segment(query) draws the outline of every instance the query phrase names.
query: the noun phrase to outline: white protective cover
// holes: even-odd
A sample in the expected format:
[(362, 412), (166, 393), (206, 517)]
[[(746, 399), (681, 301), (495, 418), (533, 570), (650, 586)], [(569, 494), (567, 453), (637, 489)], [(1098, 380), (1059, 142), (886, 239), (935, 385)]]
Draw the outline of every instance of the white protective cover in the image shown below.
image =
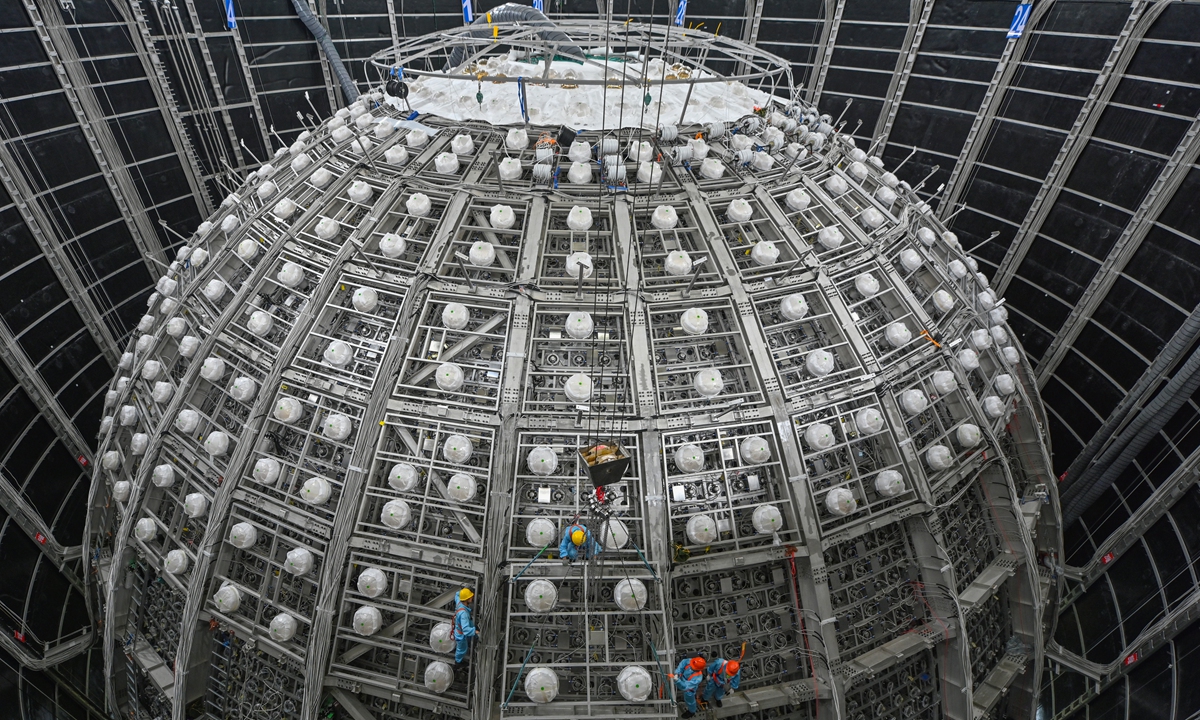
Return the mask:
[(615, 518), (611, 518), (603, 523), (599, 530), (599, 536), (597, 540), (604, 549), (619, 549), (624, 547), (629, 541), (629, 532), (627, 527), (623, 521)]
[(272, 211), (277, 218), (283, 221), (289, 220), (295, 213), (297, 206), (295, 202), (288, 198), (284, 198), (275, 204)]
[(912, 340), (912, 333), (902, 321), (897, 321), (888, 325), (885, 330), (885, 335), (888, 342), (891, 346), (898, 348), (902, 347)]
[(556, 605), (558, 597), (557, 589), (549, 580), (541, 579), (535, 579), (526, 586), (524, 596), (525, 603), (530, 612), (543, 613), (551, 611)]
[(526, 531), (526, 538), (527, 544), (531, 547), (541, 548), (553, 542), (558, 539), (557, 532), (557, 527), (554, 522), (546, 518), (535, 518), (529, 522)]
[(141, 377), (146, 380), (151, 381), (158, 377), (162, 369), (162, 366), (160, 362), (156, 360), (147, 360), (143, 365), (141, 371)]
[(1002, 326), (996, 325), (989, 328), (989, 331), (992, 337), (993, 342), (998, 346), (1004, 346), (1008, 341), (1008, 335), (1005, 329)]
[(763, 241), (755, 244), (751, 250), (751, 259), (757, 266), (764, 266), (773, 264), (778, 260), (780, 253), (774, 242), (770, 241)]
[(226, 290), (226, 287), (223, 281), (215, 278), (209, 281), (205, 286), (202, 291), (205, 297), (211, 302), (217, 302), (223, 297)]
[(466, 327), (470, 320), (470, 311), (464, 304), (451, 302), (444, 307), (441, 317), (443, 325), (449, 329), (460, 330)]
[(613, 591), (613, 598), (618, 607), (627, 612), (634, 612), (642, 609), (646, 606), (648, 599), (648, 593), (644, 584), (641, 580), (634, 578), (624, 578), (617, 583)]
[(848, 184), (841, 176), (834, 174), (829, 177), (824, 184), (824, 189), (834, 197), (844, 194), (848, 189)]
[(1020, 358), (1019, 352), (1017, 350), (1014, 346), (1007, 346), (1002, 349), (1002, 353), (1006, 361), (1011, 365), (1015, 365), (1019, 364)]
[(152, 400), (158, 404), (166, 404), (170, 399), (174, 390), (173, 386), (166, 382), (160, 381), (155, 383), (152, 390), (151, 395)]
[(907, 248), (900, 253), (900, 261), (902, 266), (907, 270), (911, 272), (918, 269), (922, 266), (923, 261), (919, 253), (915, 249)]
[(554, 473), (558, 465), (558, 458), (556, 453), (548, 446), (537, 446), (530, 451), (527, 457), (527, 465), (530, 471), (536, 475), (543, 476), (548, 476)]
[(406, 501), (401, 499), (393, 499), (385, 503), (381, 511), (380, 519), (383, 524), (392, 529), (399, 530), (405, 528), (411, 521), (411, 511), (410, 507)]
[(397, 491), (406, 492), (410, 491), (415, 488), (419, 481), (419, 473), (413, 465), (406, 463), (399, 463), (392, 466), (388, 474), (387, 479), (388, 485)]
[(516, 218), (512, 207), (508, 205), (498, 204), (491, 207), (489, 218), (489, 222), (493, 228), (502, 229), (508, 229), (514, 226)]
[(296, 398), (288, 396), (284, 396), (277, 399), (273, 413), (274, 417), (281, 422), (288, 424), (296, 422), (303, 416), (304, 412), (303, 406), (300, 401)]
[(200, 342), (199, 338), (189, 335), (182, 338), (179, 342), (179, 354), (187, 359), (193, 357), (199, 348)]
[(457, 173), (460, 167), (460, 162), (457, 155), (451, 152), (443, 152), (438, 154), (435, 158), (434, 164), (436, 172), (444, 174), (452, 174)]
[(699, 445), (688, 443), (678, 447), (674, 454), (674, 461), (677, 468), (684, 473), (694, 473), (702, 471), (705, 465), (705, 454)]
[(232, 526), (229, 533), (229, 542), (235, 547), (242, 549), (246, 549), (253, 546), (257, 540), (257, 528), (253, 525), (247, 522), (239, 522)]
[(300, 493), (301, 499), (310, 504), (319, 506), (327, 503), (332, 493), (332, 486), (328, 480), (319, 476), (313, 476), (305, 481), (302, 486)]
[(672, 229), (676, 227), (678, 223), (678, 214), (674, 207), (670, 205), (659, 205), (653, 212), (651, 218), (651, 223), (655, 228), (664, 229)]
[(580, 275), (580, 271), (582, 268), (582, 275), (584, 279), (590, 278), (593, 274), (594, 270), (594, 261), (592, 257), (589, 253), (580, 251), (571, 253), (565, 258), (564, 265), (564, 269), (565, 273), (569, 278), (578, 279)]
[(285, 642), (293, 638), (297, 629), (297, 622), (295, 618), (287, 613), (279, 613), (271, 619), (269, 626), (269, 634), (272, 639), (278, 642)]
[(132, 485), (129, 481), (122, 480), (116, 482), (113, 486), (112, 492), (114, 499), (120, 502), (126, 502), (131, 495)]
[(178, 339), (187, 330), (188, 324), (184, 318), (176, 317), (168, 321), (166, 328), (167, 335)]
[(706, 368), (700, 370), (695, 373), (693, 381), (693, 386), (696, 392), (702, 396), (708, 398), (716, 397), (722, 390), (724, 386), (724, 382), (720, 370), (716, 368)]
[(467, 155), (474, 152), (475, 144), (472, 136), (468, 134), (457, 134), (451, 141), (450, 145), (452, 152), (458, 155)]
[(594, 323), (590, 313), (583, 311), (574, 311), (568, 314), (564, 330), (571, 338), (579, 340), (590, 338), (594, 330)]
[(900, 397), (900, 403), (903, 409), (910, 415), (917, 415), (926, 410), (929, 405), (929, 399), (925, 392), (919, 389), (911, 388), (902, 393)]
[(184, 433), (190, 433), (195, 430), (199, 423), (200, 417), (197, 411), (185, 408), (178, 413), (175, 422), (175, 428)]
[(188, 569), (191, 560), (183, 549), (175, 549), (168, 552), (164, 560), (164, 569), (168, 574), (177, 575), (184, 572)]
[(144, 542), (148, 542), (154, 539), (157, 534), (157, 526), (152, 518), (143, 518), (138, 520), (134, 527), (134, 534), (136, 538)]
[(675, 250), (668, 253), (664, 261), (664, 270), (668, 276), (684, 276), (691, 272), (693, 264), (691, 257), (686, 251), (680, 250)]
[(835, 360), (833, 355), (825, 349), (816, 349), (808, 353), (806, 357), (805, 366), (809, 373), (815, 377), (823, 377), (829, 374), (835, 367)]
[(997, 391), (1002, 395), (1010, 395), (1015, 392), (1015, 383), (1011, 375), (1007, 374), (1001, 374), (996, 376), (994, 383)]
[(403, 255), (406, 248), (406, 241), (400, 236), (393, 233), (387, 233), (380, 238), (379, 244), (380, 252), (386, 257), (394, 259)]
[(230, 395), (236, 400), (243, 402), (250, 402), (255, 397), (257, 390), (257, 386), (254, 380), (248, 377), (242, 376), (235, 379), (231, 385), (230, 390)]
[(452, 636), (453, 630), (453, 626), (448, 622), (439, 622), (431, 628), (429, 643), (432, 650), (439, 653), (448, 654), (455, 652), (456, 648), (456, 643)]
[(278, 479), (281, 473), (282, 467), (277, 459), (265, 457), (257, 460), (253, 469), (252, 475), (257, 482), (267, 485), (273, 485)]
[(934, 373), (932, 377), (932, 384), (939, 394), (946, 394), (954, 391), (959, 386), (953, 372), (946, 370), (941, 370)]
[(969, 337), (971, 345), (977, 350), (984, 350), (992, 346), (992, 338), (988, 330), (980, 328), (972, 331)]
[(902, 474), (895, 470), (884, 470), (877, 475), (874, 486), (877, 493), (884, 497), (893, 497), (904, 492), (906, 488)]
[(229, 438), (227, 434), (221, 431), (215, 431), (208, 434), (204, 442), (205, 449), (211, 456), (222, 456), (227, 453), (229, 445)]
[(688, 539), (693, 545), (707, 545), (717, 539), (717, 528), (716, 523), (711, 516), (702, 514), (694, 516), (688, 520), (685, 528), (685, 532)]
[(752, 514), (752, 524), (758, 534), (771, 534), (783, 529), (784, 526), (782, 514), (778, 508), (774, 505), (769, 504), (757, 507)]
[(417, 217), (424, 217), (430, 215), (432, 204), (428, 196), (422, 193), (415, 193), (406, 200), (405, 206), (408, 214)]
[(724, 175), (725, 166), (716, 158), (707, 158), (702, 160), (700, 170), (701, 177), (714, 180), (719, 179)]
[(347, 439), (353, 430), (353, 424), (350, 418), (343, 414), (339, 413), (330, 413), (324, 420), (322, 424), (322, 433), (327, 437), (336, 441), (341, 441)]
[(577, 161), (572, 163), (567, 173), (567, 177), (570, 183), (575, 184), (586, 184), (591, 182), (592, 178), (592, 168), (588, 163)]
[(375, 598), (387, 592), (389, 584), (386, 575), (382, 569), (372, 567), (365, 570), (357, 577), (357, 588), (359, 592), (371, 598)]
[(781, 300), (779, 309), (781, 314), (790, 321), (797, 321), (804, 318), (809, 311), (809, 307), (802, 294), (798, 293), (794, 293), (785, 297)]
[(690, 335), (702, 335), (708, 330), (708, 316), (706, 311), (700, 308), (691, 308), (681, 313), (680, 318), (680, 325), (685, 332)]
[(353, 628), (356, 633), (363, 636), (370, 636), (376, 633), (382, 626), (382, 616), (378, 608), (368, 605), (363, 605), (356, 610), (353, 617)]
[(992, 418), (1000, 418), (1005, 414), (1007, 406), (1005, 402), (997, 396), (993, 395), (984, 398), (983, 403), (984, 409), (988, 416)]
[(932, 299), (935, 307), (939, 312), (945, 313), (950, 311), (954, 306), (956, 302), (954, 296), (945, 290), (940, 289), (934, 292)]
[(885, 422), (882, 413), (875, 408), (863, 408), (856, 413), (855, 418), (855, 425), (860, 434), (865, 435), (870, 435), (879, 432), (883, 429)]
[(637, 177), (639, 182), (655, 184), (661, 182), (662, 176), (662, 164), (655, 162), (644, 161), (639, 163)]
[(273, 316), (265, 311), (257, 310), (252, 312), (247, 323), (247, 329), (257, 336), (262, 337), (269, 333), (273, 325)]
[(836, 441), (836, 437), (831, 426), (825, 423), (818, 422), (812, 424), (807, 427), (804, 433), (804, 439), (810, 449), (819, 451), (829, 449)]
[(591, 210), (588, 207), (575, 205), (569, 212), (567, 219), (567, 224), (570, 229), (577, 231), (584, 231), (588, 230), (592, 227), (593, 221)]
[(593, 384), (591, 379), (586, 375), (577, 373), (567, 378), (563, 386), (566, 397), (573, 403), (583, 403), (590, 400), (593, 390)]
[(854, 512), (857, 508), (857, 502), (852, 492), (848, 489), (839, 487), (832, 489), (826, 494), (824, 502), (826, 509), (833, 515), (840, 517), (846, 516)]
[(506, 136), (505, 144), (508, 149), (518, 151), (526, 149), (529, 143), (529, 139), (527, 131), (522, 128), (510, 128)]
[(462, 367), (454, 363), (442, 363), (435, 373), (435, 380), (438, 387), (442, 390), (448, 392), (452, 392), (460, 390), (463, 386), (465, 381), (465, 375)]
[(224, 584), (215, 594), (213, 599), (219, 610), (225, 613), (235, 612), (240, 607), (241, 597), (240, 591), (234, 586), (229, 584)]
[(332, 340), (322, 354), (323, 359), (329, 364), (339, 368), (347, 366), (354, 359), (354, 352), (350, 345), (341, 340)]
[(291, 574), (299, 576), (307, 574), (313, 569), (314, 559), (312, 552), (308, 549), (303, 547), (297, 547), (288, 551), (285, 558), (283, 569)]
[(953, 453), (948, 447), (939, 444), (931, 447), (926, 451), (925, 456), (926, 461), (931, 468), (935, 470), (943, 470), (951, 466), (953, 462)]
[(315, 232), (318, 237), (323, 240), (330, 240), (337, 236), (340, 229), (339, 223), (331, 218), (323, 217), (315, 224)]
[(210, 356), (203, 361), (200, 371), (201, 377), (214, 383), (218, 381), (223, 377), (225, 370), (225, 362), (221, 359), (214, 356)]
[(194, 492), (185, 496), (184, 501), (184, 508), (185, 512), (189, 518), (194, 518), (201, 517), (207, 512), (208, 506), (208, 500), (202, 493)]
[(979, 367), (979, 362), (978, 355), (975, 351), (968, 348), (961, 351), (957, 354), (957, 358), (963, 369), (969, 372)]
[(817, 233), (817, 242), (825, 248), (831, 250), (840, 247), (844, 240), (844, 236), (839, 229), (833, 226), (825, 226)]
[(624, 667), (617, 677), (617, 687), (623, 698), (632, 703), (642, 703), (648, 698), (653, 688), (651, 674), (641, 666), (631, 665)]
[(435, 661), (427, 665), (424, 676), (424, 684), (427, 689), (441, 695), (453, 684), (454, 678), (454, 672), (451, 666), (445, 662), (439, 661)]
[(447, 493), (451, 499), (457, 502), (469, 502), (475, 497), (477, 490), (477, 482), (473, 476), (463, 473), (458, 473), (451, 476), (447, 484)]
[(956, 438), (959, 444), (965, 448), (972, 448), (979, 444), (982, 438), (982, 434), (979, 427), (973, 424), (965, 423), (956, 428)]
[(785, 201), (788, 207), (794, 210), (798, 211), (806, 209), (811, 204), (811, 198), (802, 188), (795, 188), (788, 193), (785, 197)]
[(361, 287), (356, 289), (352, 295), (352, 303), (355, 308), (361, 312), (370, 313), (374, 311), (378, 303), (378, 295), (377, 291), (371, 288)]
[(859, 294), (867, 298), (872, 297), (879, 292), (880, 286), (879, 281), (870, 273), (862, 273), (855, 277), (855, 287)]
[(473, 445), (468, 437), (460, 434), (455, 434), (448, 437), (443, 446), (443, 456), (445, 460), (452, 463), (463, 464), (467, 463), (470, 459), (473, 453)]
[(742, 440), (739, 447), (739, 453), (742, 463), (748, 465), (756, 465), (768, 462), (772, 456), (770, 445), (764, 437), (755, 435), (757, 436), (750, 436)]

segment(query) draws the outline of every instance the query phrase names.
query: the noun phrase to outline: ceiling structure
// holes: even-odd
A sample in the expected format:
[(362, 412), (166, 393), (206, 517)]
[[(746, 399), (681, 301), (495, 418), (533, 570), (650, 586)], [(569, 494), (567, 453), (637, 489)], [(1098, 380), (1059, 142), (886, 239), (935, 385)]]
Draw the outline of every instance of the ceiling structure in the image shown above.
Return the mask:
[[(823, 112), (845, 119), (861, 146), (877, 143), (890, 168), (912, 155), (897, 173), (932, 203), (1009, 301), (1010, 319), (1038, 373), (1054, 450), (1054, 474), (1063, 473), (1131, 389), (1141, 390), (1115, 437), (1149, 404), (1193, 351), (1192, 342), (1150, 382), (1138, 382), (1200, 300), (1200, 224), (1191, 201), (1200, 183), (1197, 135), (1200, 100), (1200, 3), (1036, 1), (1023, 35), (1007, 38), (1016, 3), (981, 0), (911, 2), (754, 0), (689, 1), (688, 22), (751, 42), (792, 62), (796, 81)], [(95, 671), (85, 574), (91, 571), (81, 549), (88, 480), (105, 388), (165, 261), (243, 174), (314, 121), (346, 103), (329, 66), (289, 1), (233, 3), (237, 29), (227, 28), (224, 4), (213, 0), (155, 3), (130, 0), (24, 0), (0, 6), (0, 350), (4, 456), (0, 476), (0, 561), (9, 573), (0, 596), (4, 673), (0, 693), (29, 715), (50, 702), (79, 718), (104, 706), (99, 684), (77, 682), (71, 694), (54, 677), (86, 678)], [(1153, 435), (1111, 485), (1066, 529), (1067, 577), (1074, 583), (1055, 636), (1064, 650), (1044, 694), (1048, 718), (1188, 717), (1200, 709), (1193, 641), (1200, 542), (1189, 522), (1200, 502), (1194, 483), (1200, 407), (1190, 397)], [(458, 0), (350, 0), (313, 5), (354, 79), (366, 89), (365, 57), (404, 38), (462, 23)], [(668, 1), (614, 2), (612, 19), (663, 20)], [(595, 18), (606, 10), (595, 1), (546, 2), (550, 18)], [(1143, 648), (1136, 663), (1122, 664), (1134, 646)]]

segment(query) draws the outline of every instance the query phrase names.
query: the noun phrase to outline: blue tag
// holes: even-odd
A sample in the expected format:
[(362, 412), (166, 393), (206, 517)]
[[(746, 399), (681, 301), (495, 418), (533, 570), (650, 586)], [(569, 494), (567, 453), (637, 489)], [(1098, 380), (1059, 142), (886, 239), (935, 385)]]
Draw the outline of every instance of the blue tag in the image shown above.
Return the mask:
[(684, 19), (687, 5), (687, 0), (680, 0), (674, 17), (674, 25), (682, 27), (684, 23)]
[(533, 8), (540, 12), (544, 12), (544, 0), (533, 0)]
[(225, 0), (225, 5), (227, 21), (227, 27), (230, 29), (236, 29), (237, 25), (235, 15), (233, 0)]
[(462, 5), (464, 20), (464, 24), (470, 24), (473, 22), (474, 18), (471, 0), (462, 0)]
[(1007, 39), (1015, 39), (1020, 37), (1023, 33), (1031, 12), (1031, 3), (1026, 2), (1017, 6), (1010, 28), (1007, 34)]

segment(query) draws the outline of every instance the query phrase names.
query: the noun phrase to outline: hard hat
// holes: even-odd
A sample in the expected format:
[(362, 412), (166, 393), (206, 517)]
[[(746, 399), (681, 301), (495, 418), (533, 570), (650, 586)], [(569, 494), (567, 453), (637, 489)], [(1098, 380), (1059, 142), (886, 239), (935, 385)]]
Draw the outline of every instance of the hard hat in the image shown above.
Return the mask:
[(583, 530), (576, 530), (571, 534), (571, 538), (574, 545), (580, 546), (585, 542), (586, 536)]
[(729, 660), (725, 665), (725, 672), (731, 676), (735, 675), (739, 672), (740, 668), (740, 662), (737, 660)]
[(690, 668), (696, 671), (703, 671), (707, 664), (704, 658), (696, 656), (692, 658), (689, 664)]
[(474, 597), (474, 593), (468, 588), (462, 588), (458, 594), (459, 600), (465, 602), (469, 600)]

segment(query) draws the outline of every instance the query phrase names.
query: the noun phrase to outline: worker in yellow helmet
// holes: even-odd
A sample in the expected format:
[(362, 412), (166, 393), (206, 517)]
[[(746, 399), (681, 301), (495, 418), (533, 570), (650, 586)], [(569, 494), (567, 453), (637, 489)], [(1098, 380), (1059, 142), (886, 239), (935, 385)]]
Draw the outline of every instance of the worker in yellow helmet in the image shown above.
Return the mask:
[(587, 560), (599, 554), (602, 550), (601, 546), (595, 541), (587, 527), (579, 523), (573, 523), (567, 527), (559, 546), (559, 553), (564, 563), (573, 562), (579, 559)]
[(474, 594), (469, 588), (462, 588), (455, 596), (455, 614), (453, 626), (453, 636), (456, 642), (455, 663), (461, 663), (469, 650), (469, 639), (476, 634), (476, 629), (473, 623), (471, 606)]

